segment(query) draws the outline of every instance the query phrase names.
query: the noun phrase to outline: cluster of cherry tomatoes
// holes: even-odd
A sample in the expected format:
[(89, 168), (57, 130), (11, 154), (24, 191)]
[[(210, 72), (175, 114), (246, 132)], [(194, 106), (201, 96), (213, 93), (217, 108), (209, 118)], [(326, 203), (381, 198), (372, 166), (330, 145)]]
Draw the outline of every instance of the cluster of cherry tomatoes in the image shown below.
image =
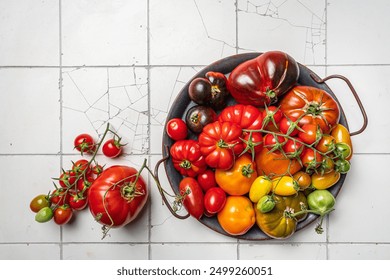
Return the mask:
[(74, 215), (75, 211), (80, 211), (84, 209), (88, 206), (88, 193), (91, 186), (103, 171), (103, 167), (95, 159), (99, 147), (103, 144), (102, 148), (102, 152), (106, 157), (113, 158), (118, 157), (122, 152), (124, 145), (120, 143), (121, 139), (116, 133), (114, 137), (102, 143), (96, 143), (92, 136), (84, 133), (77, 136), (74, 140), (74, 148), (82, 154), (80, 155), (88, 154), (93, 156), (90, 160), (82, 158), (72, 163), (71, 169), (63, 170), (58, 178), (53, 178), (55, 189), (46, 194), (41, 194), (32, 199), (30, 203), (30, 209), (36, 213), (35, 220), (40, 223), (47, 222), (53, 219), (56, 224), (61, 225), (67, 224), (71, 220)]

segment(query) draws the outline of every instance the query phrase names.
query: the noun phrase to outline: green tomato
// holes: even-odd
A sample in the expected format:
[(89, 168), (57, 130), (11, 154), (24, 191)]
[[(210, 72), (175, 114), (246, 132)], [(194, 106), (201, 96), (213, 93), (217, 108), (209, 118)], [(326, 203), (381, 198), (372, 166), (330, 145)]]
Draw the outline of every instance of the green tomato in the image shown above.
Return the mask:
[(340, 159), (345, 159), (349, 157), (351, 154), (351, 150), (350, 146), (345, 143), (341, 142), (342, 143), (337, 143), (335, 144), (335, 148), (334, 152), (336, 156), (342, 158)]
[(342, 174), (346, 174), (350, 169), (350, 165), (349, 161), (348, 161), (344, 159), (340, 159), (335, 162), (335, 170), (340, 173)]
[(38, 211), (38, 212), (35, 217), (35, 220), (40, 223), (44, 223), (50, 221), (52, 219), (53, 215), (53, 210), (49, 207), (45, 207)]
[(268, 195), (261, 197), (257, 204), (257, 208), (261, 213), (265, 213), (269, 212), (274, 209), (275, 205), (275, 201), (272, 196)]
[(308, 204), (310, 210), (316, 211), (318, 214), (322, 216), (328, 213), (333, 210), (333, 208), (336, 202), (335, 197), (327, 190), (315, 190), (307, 196), (307, 200)]

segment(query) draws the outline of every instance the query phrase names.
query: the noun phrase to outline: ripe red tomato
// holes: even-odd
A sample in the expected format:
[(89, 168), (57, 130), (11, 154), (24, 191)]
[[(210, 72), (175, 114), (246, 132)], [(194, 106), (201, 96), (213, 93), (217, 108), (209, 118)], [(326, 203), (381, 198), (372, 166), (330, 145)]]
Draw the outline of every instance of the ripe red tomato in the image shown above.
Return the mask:
[(191, 216), (197, 219), (201, 218), (204, 212), (204, 198), (202, 190), (198, 183), (194, 178), (190, 177), (186, 177), (180, 181), (179, 188), (180, 194), (185, 196), (183, 202), (184, 206)]
[(88, 194), (89, 208), (93, 217), (100, 223), (107, 226), (112, 227), (124, 226), (134, 220), (139, 214), (146, 203), (148, 196), (148, 189), (144, 181), (140, 175), (135, 183), (137, 171), (135, 168), (127, 166), (116, 165), (105, 169), (101, 175), (96, 179), (90, 188)]
[(207, 166), (204, 158), (201, 152), (200, 147), (197, 141), (193, 140), (179, 140), (173, 144), (170, 150), (171, 155), (173, 164), (175, 169), (179, 171), (182, 175), (186, 176), (195, 177), (200, 173), (206, 170)]
[(69, 193), (64, 189), (61, 188), (53, 190), (50, 196), (50, 201), (53, 206), (60, 206), (66, 204), (68, 204), (69, 200)]
[(315, 124), (305, 124), (301, 127), (302, 131), (299, 131), (298, 135), (301, 140), (305, 143), (310, 145), (314, 143), (317, 139), (322, 137), (322, 133), (320, 128)]
[(264, 126), (266, 130), (274, 131), (278, 131), (279, 124), (282, 118), (283, 118), (283, 114), (281, 110), (278, 107), (274, 106), (268, 106), (270, 107), (266, 107), (262, 113), (263, 117), (263, 128)]
[[(288, 139), (286, 143), (283, 146), (283, 150), (288, 157), (291, 158), (297, 158), (302, 152), (304, 148), (304, 147), (302, 143), (292, 139)], [(299, 138), (298, 140), (300, 140)]]
[(278, 147), (281, 148), (286, 141), (286, 139), (282, 136), (269, 133), (264, 136), (264, 146), (270, 149), (271, 150)]
[(54, 219), (55, 223), (59, 225), (63, 225), (69, 222), (71, 219), (73, 215), (73, 212), (69, 205), (64, 205), (60, 206), (54, 210)]
[(308, 148), (305, 148), (300, 157), (303, 165), (305, 167), (308, 169), (313, 169), (318, 168), (321, 164), (323, 159), (322, 155), (312, 149)]
[(61, 174), (59, 179), (59, 183), (62, 188), (68, 188), (74, 185), (76, 181), (77, 177), (76, 173), (70, 170), (68, 171), (66, 171)]
[(181, 119), (179, 118), (173, 118), (167, 122), (166, 129), (166, 131), (169, 137), (176, 141), (180, 140), (184, 140), (187, 137), (188, 131), (186, 123)]
[(197, 179), (198, 182), (203, 191), (205, 192), (209, 189), (217, 186), (215, 178), (215, 173), (210, 169), (208, 169), (198, 174)]
[(88, 203), (87, 194), (77, 193), (75, 193), (71, 195), (69, 201), (69, 206), (74, 210), (82, 210), (86, 207)]
[(94, 181), (95, 180), (92, 176), (88, 176), (84, 178), (80, 178), (77, 182), (77, 190), (85, 195), (87, 195), (90, 187)]
[(104, 144), (102, 148), (103, 154), (107, 157), (111, 158), (115, 158), (119, 156), (122, 152), (122, 146), (123, 146), (120, 142), (120, 138), (119, 140), (113, 139), (108, 139)]
[(204, 206), (207, 213), (212, 215), (217, 213), (221, 211), (224, 206), (226, 202), (226, 194), (221, 188), (217, 187), (212, 187), (214, 188), (210, 188), (205, 194), (204, 197)]
[(295, 136), (297, 135), (299, 131), (297, 128), (298, 124), (297, 125), (296, 120), (293, 116), (292, 118), (283, 117), (279, 123), (279, 128), (282, 133), (291, 136)]
[(91, 171), (89, 167), (89, 161), (85, 159), (80, 159), (73, 163), (72, 171), (77, 174), (80, 174), (84, 172), (84, 170), (87, 175), (90, 171)]
[(247, 129), (252, 130), (261, 129), (263, 121), (263, 115), (261, 111), (257, 108), (251, 105), (236, 104), (231, 106), (226, 107), (220, 114), (218, 118), (219, 122), (230, 122), (238, 124), (242, 129)]
[(74, 141), (74, 148), (79, 151), (80, 151), (82, 155), (84, 153), (88, 153), (92, 154), (95, 151), (96, 145), (92, 136), (88, 134), (81, 134), (77, 136), (76, 137)]

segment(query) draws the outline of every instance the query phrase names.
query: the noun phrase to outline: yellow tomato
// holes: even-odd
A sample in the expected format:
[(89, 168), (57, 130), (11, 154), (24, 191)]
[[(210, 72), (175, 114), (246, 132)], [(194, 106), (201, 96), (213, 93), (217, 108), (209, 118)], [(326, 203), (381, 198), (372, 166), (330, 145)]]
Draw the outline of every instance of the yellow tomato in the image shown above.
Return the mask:
[(273, 185), (273, 190), (276, 195), (287, 196), (293, 195), (296, 194), (299, 189), (299, 186), (297, 186), (293, 178), (289, 176), (281, 176), (283, 177), (278, 177), (273, 179), (272, 181)]
[(230, 195), (243, 195), (248, 193), (253, 182), (257, 177), (257, 173), (255, 164), (252, 160), (250, 154), (244, 154), (236, 160), (232, 168), (228, 170), (216, 169), (215, 174), (215, 178), (217, 183), (224, 191)]
[(261, 197), (262, 197), (266, 195), (272, 190), (272, 185), (273, 187), (272, 181), (265, 176), (258, 176), (253, 182), (250, 188), (249, 195), (250, 200), (255, 203), (257, 203)]
[(352, 141), (349, 132), (347, 128), (340, 124), (338, 124), (332, 129), (331, 134), (334, 138), (336, 143), (344, 143), (348, 145), (351, 149), (351, 153), (346, 159), (346, 160), (350, 160), (352, 156), (353, 152), (353, 150)]
[(340, 178), (340, 173), (334, 170), (330, 172), (322, 175), (314, 173), (311, 178), (312, 178), (312, 185), (315, 189), (319, 189), (321, 190), (330, 188), (332, 186), (338, 182)]

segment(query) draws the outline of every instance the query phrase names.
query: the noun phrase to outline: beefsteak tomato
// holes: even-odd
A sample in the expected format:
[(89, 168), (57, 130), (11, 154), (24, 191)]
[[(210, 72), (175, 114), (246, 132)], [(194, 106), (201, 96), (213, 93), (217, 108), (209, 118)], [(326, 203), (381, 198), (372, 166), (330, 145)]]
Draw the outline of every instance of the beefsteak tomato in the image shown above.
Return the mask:
[(255, 160), (258, 174), (261, 175), (271, 176), (269, 175), (277, 176), (281, 176), (287, 174), (292, 175), (299, 171), (302, 167), (297, 159), (291, 159), (284, 157), (286, 156), (279, 152), (272, 152), (267, 148), (264, 147), (260, 152), (256, 154)]
[(263, 115), (261, 111), (257, 108), (251, 105), (236, 104), (231, 106), (226, 107), (220, 114), (218, 120), (221, 122), (232, 122), (237, 124), (243, 129), (247, 129), (252, 130), (261, 129), (263, 121)]
[(197, 141), (193, 140), (181, 140), (174, 143), (171, 148), (170, 153), (174, 167), (184, 176), (195, 177), (200, 173), (206, 170), (207, 166), (204, 158), (201, 152), (200, 147)]
[(298, 65), (294, 59), (286, 53), (278, 51), (270, 51), (262, 54), (255, 58), (240, 64), (230, 73), (228, 80), (228, 90), (237, 102), (243, 104), (250, 104), (256, 106), (263, 106), (268, 105), (277, 101), (278, 97), (282, 95), (292, 88), (297, 82), (299, 75), (299, 69)]
[(145, 182), (136, 169), (132, 167), (119, 165), (114, 165), (104, 170), (91, 186), (88, 194), (89, 208), (94, 218), (100, 223), (109, 227), (119, 227), (124, 226), (134, 220), (140, 213), (147, 201), (149, 193)]
[(330, 94), (325, 91), (318, 88), (307, 86), (295, 86), (284, 96), (280, 103), (280, 107), (284, 114), (289, 118), (299, 120), (300, 127), (307, 123), (318, 125), (324, 134), (328, 134), (334, 126), (338, 123), (340, 116), (340, 111), (337, 103)]

